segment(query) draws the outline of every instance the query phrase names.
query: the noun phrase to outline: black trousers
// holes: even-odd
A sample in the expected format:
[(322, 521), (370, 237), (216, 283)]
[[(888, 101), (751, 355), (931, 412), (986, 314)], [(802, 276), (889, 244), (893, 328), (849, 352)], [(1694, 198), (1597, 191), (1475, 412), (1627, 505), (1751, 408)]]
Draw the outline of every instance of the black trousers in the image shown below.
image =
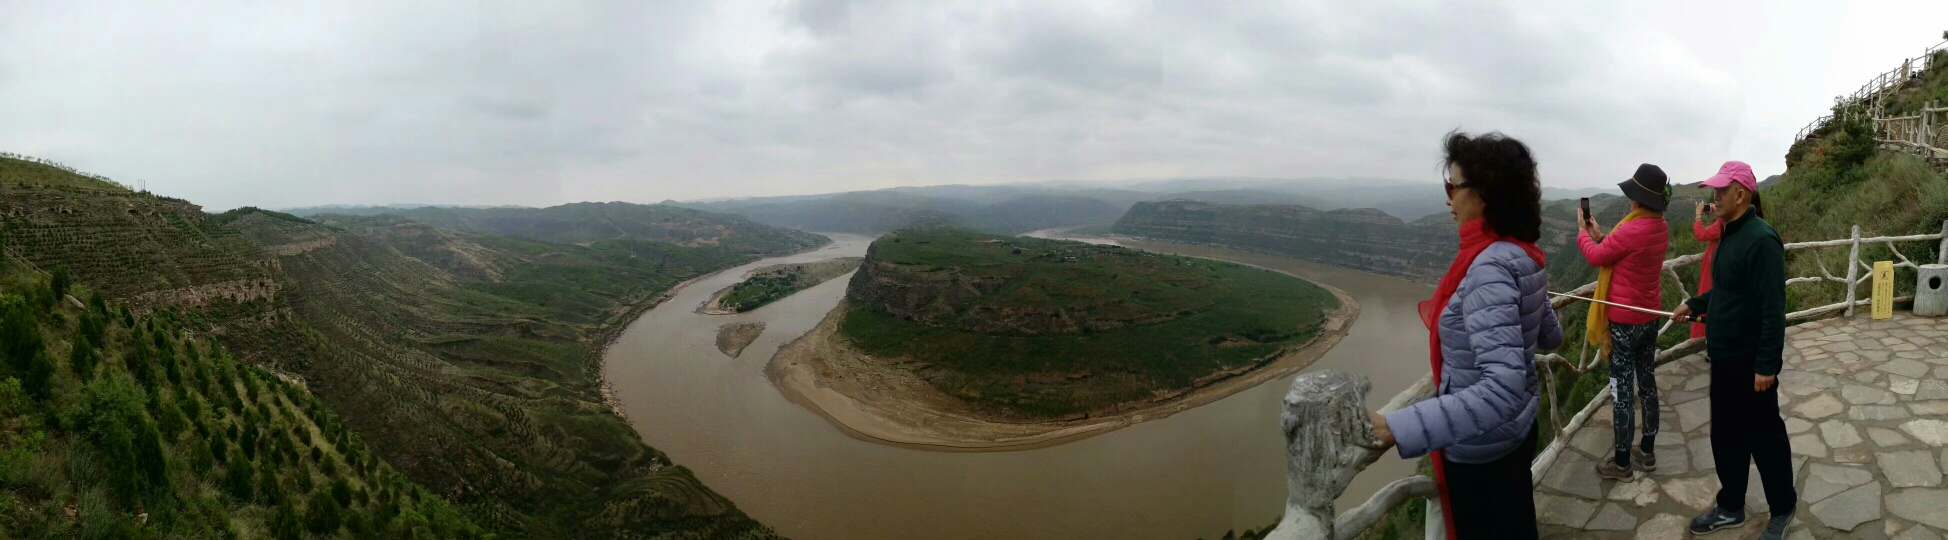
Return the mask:
[(1712, 431), (1710, 438), (1717, 474), (1722, 486), (1717, 498), (1719, 508), (1740, 513), (1744, 508), (1750, 465), (1756, 463), (1768, 504), (1774, 513), (1789, 512), (1796, 508), (1797, 500), (1793, 480), (1788, 433), (1778, 407), (1778, 384), (1763, 392), (1754, 391), (1754, 361), (1749, 358), (1714, 358), (1711, 364), (1710, 406)]
[(1486, 464), (1467, 464), (1444, 460), (1449, 497), (1458, 540), (1495, 539), (1534, 539), (1538, 537), (1536, 513), (1533, 497), (1533, 483), (1530, 467), (1535, 455), (1539, 436), (1538, 428), (1532, 425), (1526, 440), (1506, 456)]

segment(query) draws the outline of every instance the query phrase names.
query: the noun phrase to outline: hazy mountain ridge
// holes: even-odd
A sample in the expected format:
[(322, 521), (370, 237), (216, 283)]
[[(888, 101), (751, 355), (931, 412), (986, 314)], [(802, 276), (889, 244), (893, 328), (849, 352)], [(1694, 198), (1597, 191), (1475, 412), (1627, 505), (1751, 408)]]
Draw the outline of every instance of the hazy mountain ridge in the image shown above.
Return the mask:
[[(950, 223), (998, 234), (1014, 234), (1045, 228), (1112, 222), (1137, 203), (1184, 199), (1232, 205), (1275, 204), (1304, 206), (1317, 209), (1375, 208), (1407, 222), (1446, 213), (1444, 191), (1434, 182), (1371, 178), (1334, 179), (1184, 178), (1117, 182), (1053, 182), (982, 185), (919, 186), (801, 196), (763, 197), (667, 203), (701, 210), (742, 215), (760, 223), (793, 229), (876, 234), (918, 224)], [(1611, 188), (1560, 189), (1544, 187), (1545, 199), (1575, 197), (1615, 191)]]

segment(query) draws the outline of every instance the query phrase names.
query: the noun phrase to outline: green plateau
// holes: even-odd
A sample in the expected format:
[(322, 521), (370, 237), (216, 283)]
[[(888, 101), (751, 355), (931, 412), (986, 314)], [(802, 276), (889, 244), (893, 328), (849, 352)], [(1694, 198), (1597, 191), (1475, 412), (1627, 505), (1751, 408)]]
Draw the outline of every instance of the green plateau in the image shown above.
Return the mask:
[(839, 333), (859, 350), (876, 357), (898, 359), (930, 384), (982, 412), (1003, 417), (1035, 420), (1079, 418), (1182, 392), (1237, 370), (1259, 366), (1314, 339), (1339, 301), (1330, 291), (1293, 276), (1238, 264), (1068, 241), (998, 236), (952, 227), (924, 227), (893, 232), (876, 240), (847, 288), (849, 306)]

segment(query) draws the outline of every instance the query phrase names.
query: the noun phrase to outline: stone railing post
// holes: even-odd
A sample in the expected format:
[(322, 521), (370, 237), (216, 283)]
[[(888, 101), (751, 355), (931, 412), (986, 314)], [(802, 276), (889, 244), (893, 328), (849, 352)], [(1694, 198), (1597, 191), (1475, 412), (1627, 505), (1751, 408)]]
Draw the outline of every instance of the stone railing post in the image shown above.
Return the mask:
[(1266, 540), (1329, 540), (1334, 538), (1334, 502), (1344, 491), (1356, 475), (1378, 459), (1382, 452), (1372, 434), (1372, 426), (1365, 403), (1372, 384), (1365, 377), (1347, 372), (1327, 370), (1300, 375), (1295, 379), (1283, 400), (1282, 426), (1287, 442), (1288, 472), (1288, 500), (1284, 516), (1276, 529), (1266, 536)]

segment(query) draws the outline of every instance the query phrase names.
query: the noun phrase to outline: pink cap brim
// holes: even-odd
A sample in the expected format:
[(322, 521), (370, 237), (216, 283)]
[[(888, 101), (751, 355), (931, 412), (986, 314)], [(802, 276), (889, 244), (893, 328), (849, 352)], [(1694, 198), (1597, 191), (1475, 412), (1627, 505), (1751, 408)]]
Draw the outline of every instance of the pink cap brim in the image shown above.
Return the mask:
[(1743, 185), (1749, 189), (1755, 189), (1755, 186), (1739, 181), (1734, 175), (1728, 174), (1718, 174), (1702, 182), (1702, 186), (1715, 189), (1727, 187), (1735, 183)]

